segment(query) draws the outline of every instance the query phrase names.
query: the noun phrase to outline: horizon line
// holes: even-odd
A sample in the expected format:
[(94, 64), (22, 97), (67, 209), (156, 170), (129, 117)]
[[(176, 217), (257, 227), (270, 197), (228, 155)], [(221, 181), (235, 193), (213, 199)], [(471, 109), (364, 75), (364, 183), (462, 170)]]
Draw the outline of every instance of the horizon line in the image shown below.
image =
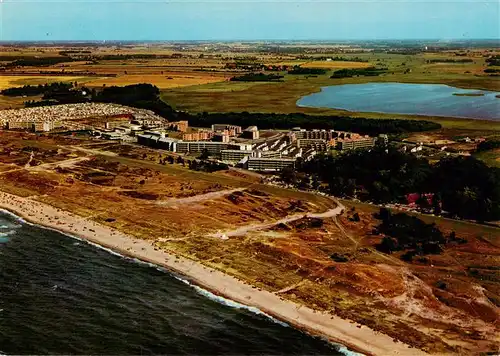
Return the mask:
[(36, 39), (30, 40), (26, 39), (22, 40), (0, 40), (0, 43), (12, 43), (35, 42), (45, 43), (54, 42), (85, 43), (121, 42), (286, 42), (337, 42), (356, 42), (367, 41), (371, 42), (390, 41), (434, 41), (447, 42), (490, 41), (496, 41), (500, 44), (500, 37), (498, 38), (469, 38), (465, 39), (461, 38), (376, 38), (378, 39), (371, 38), (347, 39), (349, 38), (339, 39), (285, 39), (219, 39), (90, 39), (72, 40), (56, 39), (52, 40), (44, 39)]

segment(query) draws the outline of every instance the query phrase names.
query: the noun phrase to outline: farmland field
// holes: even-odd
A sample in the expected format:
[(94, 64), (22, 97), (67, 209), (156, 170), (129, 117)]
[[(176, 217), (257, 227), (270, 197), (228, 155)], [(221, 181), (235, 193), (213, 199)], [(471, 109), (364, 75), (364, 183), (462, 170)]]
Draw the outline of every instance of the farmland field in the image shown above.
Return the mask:
[(432, 120), (438, 122), (447, 128), (487, 130), (496, 131), (500, 130), (500, 124), (492, 121), (459, 119), (451, 117), (434, 117), (410, 115), (347, 112), (335, 109), (297, 107), (296, 103), (302, 96), (317, 92), (324, 86), (378, 82), (423, 83), (422, 84), (438, 83), (466, 89), (481, 89), (495, 91), (500, 91), (500, 78), (486, 75), (483, 70), (487, 67), (482, 50), (466, 57), (470, 62), (444, 62), (457, 59), (452, 53), (405, 55), (385, 53), (357, 53), (353, 55), (344, 55), (346, 59), (358, 58), (368, 62), (334, 61), (278, 60), (264, 62), (268, 64), (282, 64), (315, 67), (319, 65), (346, 65), (355, 64), (360, 67), (375, 66), (387, 68), (387, 72), (379, 76), (360, 76), (349, 78), (333, 79), (329, 77), (335, 68), (323, 75), (313, 76), (301, 76), (285, 75), (284, 82), (266, 83), (231, 89), (232, 82), (191, 87), (167, 89), (162, 91), (162, 99), (178, 109), (197, 112), (236, 112), (240, 111), (259, 112), (273, 112), (290, 113), (299, 112), (322, 115), (340, 115), (354, 117), (381, 118), (403, 118)]
[(13, 76), (5, 75), (0, 75), (0, 90), (15, 87), (26, 85), (36, 85), (57, 82), (69, 82), (80, 81), (85, 77), (71, 76), (33, 76), (11, 75)]
[(301, 67), (308, 68), (334, 69), (332, 70), (347, 68), (364, 68), (372, 66), (373, 64), (365, 62), (343, 61), (313, 61), (311, 62), (307, 62), (301, 65)]
[(91, 87), (107, 85), (105, 86), (110, 86), (114, 85), (121, 86), (144, 83), (149, 83), (154, 85), (161, 89), (173, 88), (187, 86), (195, 86), (197, 85), (224, 81), (227, 79), (224, 76), (200, 72), (176, 73), (167, 72), (163, 74), (123, 75), (111, 78), (103, 78), (91, 81), (86, 84)]

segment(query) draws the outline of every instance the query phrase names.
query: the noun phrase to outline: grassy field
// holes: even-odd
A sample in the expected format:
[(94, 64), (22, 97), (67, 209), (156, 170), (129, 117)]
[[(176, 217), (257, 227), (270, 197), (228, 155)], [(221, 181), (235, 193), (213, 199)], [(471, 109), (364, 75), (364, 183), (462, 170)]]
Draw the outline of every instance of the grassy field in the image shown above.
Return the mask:
[(483, 152), (476, 154), (473, 156), (479, 159), (480, 159), (490, 166), (500, 168), (500, 149), (494, 149), (496, 150), (491, 150)]
[(301, 67), (308, 68), (312, 68), (331, 69), (333, 70), (347, 68), (364, 68), (372, 66), (372, 64), (364, 62), (342, 61), (314, 61), (308, 62), (301, 64)]
[(88, 80), (88, 78), (76, 76), (33, 76), (11, 75), (13, 76), (5, 75), (0, 75), (0, 90), (15, 87), (26, 85), (36, 85), (57, 82), (72, 82), (76, 81), (80, 82)]
[(90, 81), (86, 84), (91, 87), (99, 87), (104, 85), (109, 86), (115, 85), (118, 86), (122, 86), (143, 83), (149, 83), (154, 85), (161, 89), (189, 86), (225, 81), (227, 79), (223, 76), (202, 72), (198, 72), (181, 74), (168, 72), (161, 75), (156, 74), (134, 75), (123, 75), (111, 78), (106, 78)]
[[(500, 90), (500, 78), (484, 75), (483, 70), (487, 67), (484, 58), (478, 53), (467, 58), (473, 62), (465, 63), (430, 63), (428, 61), (456, 59), (451, 53), (408, 55), (400, 55), (381, 53), (362, 53), (355, 56), (369, 62), (315, 61), (281, 61), (283, 63), (314, 67), (324, 64), (326, 66), (344, 65), (371, 66), (375, 65), (388, 68), (387, 74), (375, 77), (360, 77), (337, 79), (331, 79), (330, 76), (334, 68), (326, 74), (313, 77), (285, 75), (284, 82), (233, 87), (233, 83), (221, 83), (166, 90), (162, 91), (162, 99), (179, 109), (195, 112), (238, 112), (242, 111), (257, 112), (275, 112), (286, 113), (299, 112), (322, 115), (342, 115), (354, 117), (385, 118), (404, 118), (432, 120), (441, 123), (445, 128), (487, 130), (493, 131), (500, 130), (500, 123), (494, 123), (490, 121), (424, 116), (375, 113), (358, 113), (326, 108), (305, 108), (296, 106), (296, 101), (305, 95), (320, 91), (321, 87), (333, 85), (356, 84), (371, 82), (432, 83), (439, 83), (466, 89)], [(347, 59), (355, 57), (346, 55)]]
[(240, 112), (244, 111), (253, 112), (269, 112), (288, 113), (301, 112), (309, 114), (326, 115), (340, 115), (354, 117), (382, 118), (405, 118), (430, 120), (438, 122), (447, 128), (487, 130), (500, 131), (500, 122), (495, 122), (484, 120), (463, 119), (425, 116), (375, 113), (358, 113), (326, 108), (308, 108), (296, 106), (296, 101), (305, 95), (320, 91), (323, 86), (372, 82), (440, 83), (467, 88), (497, 87), (498, 82), (492, 82), (492, 78), (473, 78), (467, 81), (462, 77), (453, 76), (437, 78), (431, 78), (424, 75), (389, 74), (381, 77), (365, 77), (338, 79), (330, 79), (328, 75), (319, 76), (315, 78), (305, 78), (301, 76), (288, 76), (284, 82), (254, 84), (254, 83), (236, 86), (232, 89), (234, 84), (230, 82), (204, 86), (189, 87), (162, 91), (162, 99), (180, 110), (195, 112)]
[[(216, 55), (204, 53), (204, 49), (200, 47), (184, 53), (184, 58), (163, 58), (116, 60), (97, 60), (90, 63), (83, 61), (69, 62), (41, 68), (26, 67), (13, 69), (20, 77), (0, 76), (0, 89), (11, 86), (58, 81), (75, 80), (89, 86), (98, 87), (113, 85), (125, 85), (146, 82), (156, 85), (162, 90), (162, 98), (177, 109), (195, 112), (271, 112), (284, 113), (301, 112), (310, 114), (378, 118), (403, 118), (433, 120), (440, 123), (446, 128), (500, 131), (500, 124), (491, 121), (376, 113), (360, 113), (324, 108), (301, 108), (296, 106), (296, 101), (304, 95), (320, 91), (323, 86), (377, 82), (426, 83), (442, 83), (460, 88), (500, 90), (500, 78), (486, 75), (483, 71), (487, 68), (484, 56), (497, 53), (483, 50), (473, 50), (457, 58), (454, 52), (426, 53), (411, 55), (384, 53), (325, 53), (303, 57), (291, 54), (253, 53), (232, 53), (220, 52)], [(240, 75), (241, 71), (224, 70), (225, 65), (239, 60), (260, 64), (286, 64), (329, 69), (328, 74), (316, 76), (285, 75), (283, 82), (265, 83), (239, 83), (226, 81), (231, 76)], [(178, 50), (168, 45), (151, 48), (144, 44), (117, 49), (106, 47), (92, 49), (92, 55), (141, 54), (173, 55)], [(337, 79), (330, 79), (331, 73), (338, 68), (374, 66), (388, 68), (387, 73), (377, 77), (361, 77)], [(4, 48), (1, 53), (12, 55), (23, 55), (56, 56), (63, 47), (35, 48), (20, 50)], [(51, 71), (59, 72), (61, 76), (22, 77), (22, 70)], [(63, 71), (89, 71), (103, 76), (86, 78), (64, 76)], [(0, 102), (0, 108), (17, 107), (18, 101), (2, 98)], [(327, 61), (323, 58), (341, 56), (345, 61)], [(438, 62), (463, 59), (472, 60), (467, 63)], [(104, 77), (108, 74), (117, 76)], [(367, 62), (356, 62), (360, 59)]]

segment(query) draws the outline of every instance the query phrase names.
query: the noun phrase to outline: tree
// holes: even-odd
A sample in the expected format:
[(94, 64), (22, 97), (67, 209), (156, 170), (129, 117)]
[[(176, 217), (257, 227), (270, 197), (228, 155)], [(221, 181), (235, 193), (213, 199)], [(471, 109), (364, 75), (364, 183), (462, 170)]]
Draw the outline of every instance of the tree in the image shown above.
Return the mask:
[(297, 176), (296, 172), (293, 168), (289, 167), (286, 167), (281, 170), (280, 177), (283, 182), (287, 184), (295, 184), (297, 181)]
[(205, 148), (206, 149), (203, 149), (201, 153), (198, 157), (198, 159), (202, 160), (206, 160), (208, 159), (210, 155), (209, 151)]
[(439, 193), (435, 193), (432, 199), (432, 204), (433, 212), (435, 215), (439, 215), (442, 213), (441, 204), (441, 197)]
[(424, 211), (428, 210), (431, 206), (429, 203), (427, 196), (424, 194), (419, 194), (419, 198), (417, 199), (416, 204), (419, 206), (420, 210)]
[(393, 251), (397, 251), (399, 248), (397, 241), (394, 239), (387, 236), (383, 238), (381, 243), (377, 246), (377, 249), (383, 252), (391, 254)]

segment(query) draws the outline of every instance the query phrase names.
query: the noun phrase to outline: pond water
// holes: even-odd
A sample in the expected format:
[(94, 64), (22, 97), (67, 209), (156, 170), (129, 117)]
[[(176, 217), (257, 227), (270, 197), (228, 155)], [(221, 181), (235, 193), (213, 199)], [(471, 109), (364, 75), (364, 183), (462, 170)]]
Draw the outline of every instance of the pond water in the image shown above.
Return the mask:
[(479, 119), (500, 120), (500, 99), (495, 96), (500, 94), (496, 92), (479, 90), (461, 89), (441, 84), (413, 84), (391, 83), (367, 83), (365, 84), (351, 84), (323, 87), (321, 92), (308, 95), (303, 97), (297, 101), (297, 105), (303, 107), (315, 107), (332, 108), (360, 112), (371, 112), (409, 114), (431, 116), (440, 116)]

